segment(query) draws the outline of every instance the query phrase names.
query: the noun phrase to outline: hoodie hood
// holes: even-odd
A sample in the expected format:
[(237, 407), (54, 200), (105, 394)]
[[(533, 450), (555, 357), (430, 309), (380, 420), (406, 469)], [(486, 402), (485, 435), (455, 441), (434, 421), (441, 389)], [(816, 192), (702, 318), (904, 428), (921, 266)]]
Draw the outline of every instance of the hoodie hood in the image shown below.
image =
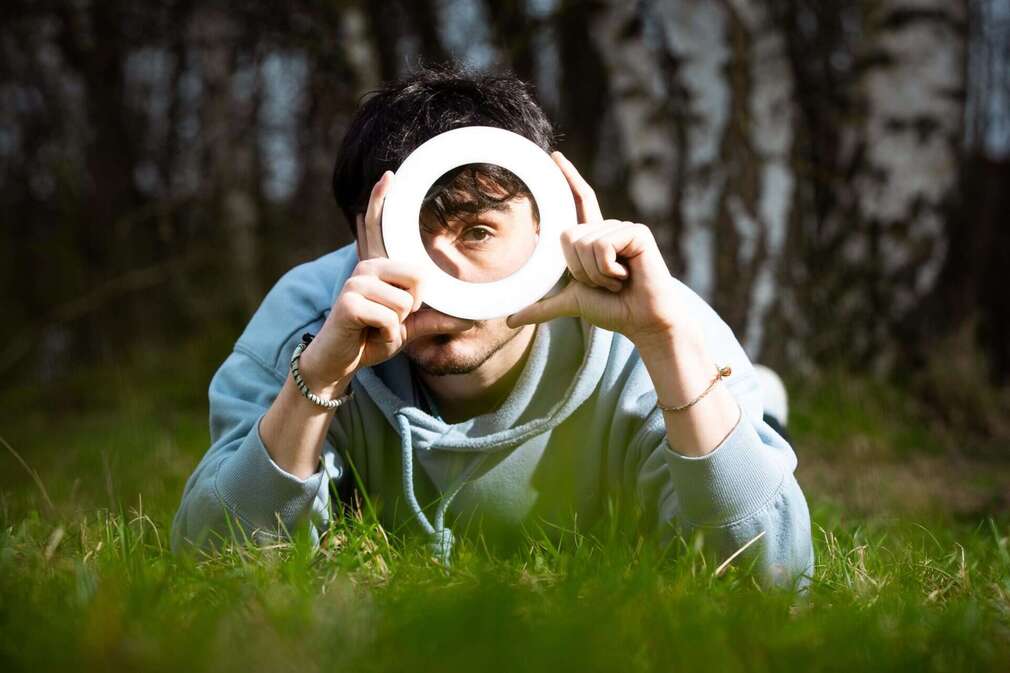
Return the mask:
[[(502, 404), (495, 410), (452, 425), (424, 410), (411, 374), (410, 363), (402, 352), (381, 364), (359, 370), (354, 376), (400, 437), (404, 496), (417, 521), (430, 537), (432, 553), (448, 566), (454, 541), (452, 532), (444, 523), (446, 511), (454, 498), (491, 452), (511, 449), (561, 423), (595, 392), (607, 364), (613, 333), (572, 317), (561, 317), (537, 326), (527, 359), (514, 387)], [(424, 514), (413, 492), (414, 450), (468, 453), (471, 458), (444, 490), (432, 521)], [(572, 348), (572, 344), (581, 342), (582, 348)]]

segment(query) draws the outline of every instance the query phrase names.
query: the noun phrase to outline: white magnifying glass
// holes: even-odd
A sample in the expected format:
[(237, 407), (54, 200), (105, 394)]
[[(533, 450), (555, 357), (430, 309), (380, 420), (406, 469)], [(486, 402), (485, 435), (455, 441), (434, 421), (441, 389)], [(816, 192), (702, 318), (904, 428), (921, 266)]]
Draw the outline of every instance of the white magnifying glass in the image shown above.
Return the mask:
[[(385, 198), (381, 225), (384, 245), (390, 259), (411, 261), (419, 266), (426, 280), (423, 301), (441, 312), (464, 319), (483, 320), (507, 316), (541, 299), (559, 280), (567, 267), (559, 239), (563, 230), (577, 224), (575, 203), (569, 184), (560, 169), (547, 153), (527, 138), (507, 130), (491, 127), (471, 126), (451, 130), (429, 139), (410, 154), (396, 171), (393, 184)], [(495, 281), (475, 283), (463, 281), (447, 273), (436, 265), (425, 248), (418, 224), (423, 199), (434, 182), (451, 169), (473, 163), (495, 164), (511, 171), (529, 188), (540, 214), (539, 240), (530, 258), (514, 273)]]

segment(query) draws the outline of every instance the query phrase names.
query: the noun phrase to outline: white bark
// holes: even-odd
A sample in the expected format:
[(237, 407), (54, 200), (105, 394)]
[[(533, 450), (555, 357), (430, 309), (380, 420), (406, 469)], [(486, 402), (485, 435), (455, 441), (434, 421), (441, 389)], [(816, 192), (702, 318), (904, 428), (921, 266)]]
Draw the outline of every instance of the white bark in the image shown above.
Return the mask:
[(836, 185), (839, 207), (826, 224), (826, 235), (845, 237), (840, 261), (853, 271), (840, 294), (838, 313), (840, 321), (855, 325), (849, 347), (856, 353), (879, 354), (891, 337), (890, 329), (932, 289), (945, 254), (942, 207), (957, 184), (958, 150), (962, 136), (965, 43), (960, 24), (966, 19), (963, 2), (946, 0), (878, 0), (861, 16), (864, 34), (857, 59), (868, 64), (864, 75), (851, 95), (854, 109), (864, 111), (843, 129), (841, 155), (835, 161), (842, 171), (853, 175), (851, 182)]
[[(687, 92), (686, 167), (680, 212), (686, 227), (688, 259), (693, 259), (687, 278), (694, 289), (711, 299), (721, 287), (725, 296), (734, 296), (732, 312), (738, 324), (734, 325), (752, 357), (760, 353), (765, 315), (776, 292), (775, 277), (793, 201), (794, 179), (790, 163), (795, 119), (791, 69), (786, 56), (783, 36), (761, 3), (733, 0), (725, 3), (687, 0), (655, 4), (667, 39), (667, 46), (679, 59), (679, 80)], [(715, 249), (719, 221), (728, 221), (735, 234), (726, 239), (734, 246), (735, 265), (719, 274), (718, 256), (727, 252)]]
[[(949, 0), (886, 0), (880, 4), (880, 19), (885, 20), (897, 12), (911, 10), (933, 12), (944, 18), (912, 18), (896, 29), (880, 29), (876, 46), (888, 59), (868, 73), (863, 83), (868, 112), (864, 129), (868, 163), (855, 184), (864, 217), (884, 223), (881, 263), (890, 276), (913, 264), (918, 266), (913, 285), (895, 287), (895, 310), (902, 312), (932, 286), (943, 258), (943, 227), (941, 206), (957, 179), (957, 146), (961, 137), (963, 102), (958, 92), (964, 83), (964, 48), (952, 22), (964, 20), (964, 6)], [(920, 256), (915, 254), (916, 249), (932, 251)], [(916, 217), (914, 210), (918, 203), (922, 209)], [(904, 225), (911, 225), (907, 234), (901, 231)]]
[(661, 249), (668, 250), (673, 229), (668, 225), (672, 218), (676, 152), (672, 117), (668, 111), (670, 97), (656, 50), (647, 42), (641, 8), (637, 3), (612, 0), (595, 15), (591, 31), (607, 72), (612, 107), (628, 177), (627, 190), (637, 212), (652, 227)]
[[(755, 210), (735, 219), (747, 245), (741, 252), (741, 265), (757, 264), (751, 295), (753, 303), (744, 334), (744, 346), (755, 357), (761, 352), (764, 321), (777, 289), (775, 279), (782, 253), (792, 205), (795, 182), (790, 159), (793, 143), (796, 112), (793, 100), (793, 83), (783, 35), (772, 22), (764, 4), (745, 0), (734, 0), (729, 4), (750, 36), (750, 52), (747, 56), (751, 81), (747, 105), (750, 123), (749, 136), (760, 171), (759, 196), (753, 206)], [(755, 260), (757, 238), (765, 237), (766, 254), (764, 259)]]
[(731, 91), (723, 73), (730, 56), (726, 32), (726, 14), (718, 4), (701, 0), (687, 0), (675, 2), (661, 2), (655, 7), (667, 41), (666, 47), (680, 60), (677, 77), (687, 93), (685, 117), (688, 121), (685, 136), (687, 145), (679, 150), (685, 153), (682, 200), (678, 205), (684, 226), (684, 247), (687, 260), (686, 282), (706, 299), (711, 299), (715, 282), (714, 247), (714, 225), (726, 176), (720, 168), (720, 150), (729, 119)]

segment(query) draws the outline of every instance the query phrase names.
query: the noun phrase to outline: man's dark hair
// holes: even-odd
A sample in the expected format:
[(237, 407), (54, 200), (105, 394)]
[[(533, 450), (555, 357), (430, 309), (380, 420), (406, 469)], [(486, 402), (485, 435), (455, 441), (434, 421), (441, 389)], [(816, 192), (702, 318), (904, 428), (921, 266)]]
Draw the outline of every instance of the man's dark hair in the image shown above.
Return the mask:
[[(555, 138), (552, 125), (532, 96), (528, 85), (513, 75), (476, 74), (450, 67), (421, 69), (403, 79), (382, 86), (363, 103), (351, 121), (339, 149), (332, 180), (335, 199), (348, 221), (352, 234), (356, 238), (355, 216), (366, 210), (371, 189), (386, 170), (395, 170), (414, 149), (435, 135), (460, 127), (478, 125), (502, 128), (526, 137), (546, 151), (553, 150)], [(431, 208), (441, 222), (459, 213), (476, 214), (516, 195), (531, 196), (527, 187), (510, 171), (488, 164), (471, 164), (453, 170), (441, 177), (425, 199), (425, 208)]]
[(530, 190), (522, 180), (509, 170), (497, 165), (484, 163), (473, 163), (454, 168), (439, 177), (429, 188), (421, 204), (421, 213), (431, 215), (435, 222), (443, 228), (449, 228), (452, 217), (465, 220), (490, 210), (504, 210), (513, 198), (523, 196), (529, 199), (534, 221), (539, 224), (540, 217), (539, 210)]

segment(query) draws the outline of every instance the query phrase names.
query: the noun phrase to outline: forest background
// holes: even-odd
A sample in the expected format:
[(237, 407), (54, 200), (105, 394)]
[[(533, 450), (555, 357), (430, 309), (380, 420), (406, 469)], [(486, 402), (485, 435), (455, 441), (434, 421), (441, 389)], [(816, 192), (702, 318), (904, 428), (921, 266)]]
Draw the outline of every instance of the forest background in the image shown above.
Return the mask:
[[(868, 642), (848, 663), (941, 670), (950, 664), (1010, 662), (1008, 649), (991, 646), (1010, 633), (1010, 292), (1010, 3), (1005, 0), (462, 0), (163, 2), (10, 0), (0, 7), (0, 310), (0, 657), (28, 668), (79, 661), (149, 669), (184, 640), (189, 666), (220, 668), (233, 625), (269, 635), (248, 652), (303, 642), (285, 626), (309, 620), (315, 636), (333, 636), (325, 616), (303, 610), (336, 576), (301, 572), (302, 582), (268, 564), (251, 571), (243, 556), (188, 576), (161, 548), (184, 481), (208, 446), (206, 385), (268, 289), (287, 270), (352, 240), (328, 187), (335, 153), (349, 118), (369, 90), (420, 65), (452, 61), (480, 71), (511, 70), (528, 81), (560, 132), (559, 146), (594, 186), (607, 216), (650, 224), (673, 273), (706, 298), (733, 328), (753, 360), (775, 367), (788, 386), (799, 479), (812, 505), (822, 577), (806, 638), (770, 640), (764, 667), (806, 664), (818, 640)], [(774, 624), (759, 610), (730, 624), (739, 600), (720, 593), (714, 609), (699, 614), (708, 636), (679, 632), (684, 650), (753, 664), (743, 649), (720, 649), (718, 634), (762, 634)], [(408, 565), (361, 524), (335, 565), (379, 585)], [(539, 591), (527, 575), (563, 577), (576, 556), (550, 555), (483, 593), (461, 594), (471, 608), (503, 600), (514, 607)], [(429, 651), (409, 637), (411, 599), (374, 589), (381, 637), (407, 638), (422, 668)], [(596, 633), (572, 615), (546, 621), (571, 634)], [(688, 584), (681, 597), (691, 608), (711, 587)], [(440, 624), (459, 616), (457, 598), (444, 598)], [(946, 632), (949, 659), (933, 659), (932, 642)], [(490, 632), (470, 645), (486, 654), (496, 647)], [(137, 608), (167, 586), (176, 598)], [(28, 629), (31, 615), (53, 627), (47, 636)], [(554, 594), (557, 605), (579, 610), (574, 597)], [(196, 613), (181, 595), (208, 599)], [(50, 639), (63, 635), (72, 644), (58, 651)]]

